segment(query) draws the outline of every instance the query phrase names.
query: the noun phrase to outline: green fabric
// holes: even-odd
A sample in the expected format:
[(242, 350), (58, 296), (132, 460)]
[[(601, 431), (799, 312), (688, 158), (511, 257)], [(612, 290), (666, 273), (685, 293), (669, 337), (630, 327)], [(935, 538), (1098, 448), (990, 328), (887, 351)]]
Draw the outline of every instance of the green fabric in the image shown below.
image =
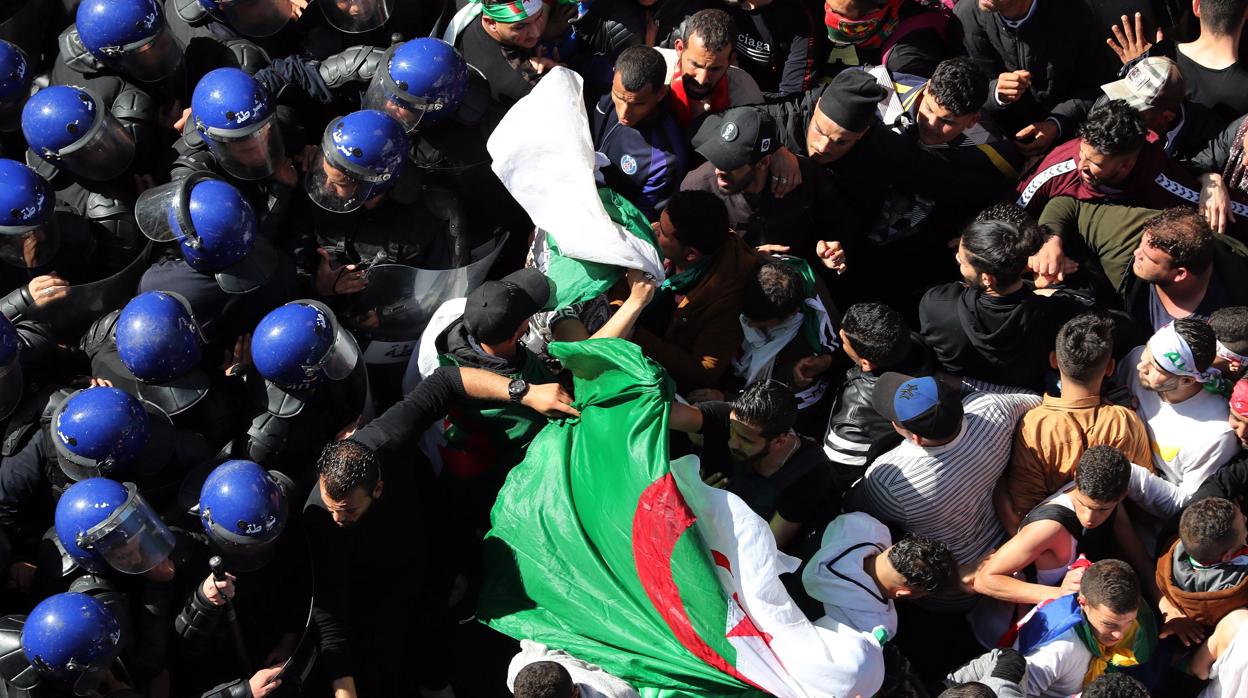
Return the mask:
[[(811, 351), (816, 354), (826, 353), (829, 348), (821, 330), (822, 320), (816, 309), (803, 302), (801, 309), (803, 316), (802, 333)], [(809, 299), (818, 297), (817, 285), (813, 269), (803, 258), (785, 255), (775, 255), (783, 262), (797, 271), (802, 280), (803, 288), (803, 297)]]
[[(555, 282), (554, 309), (558, 310), (574, 304), (589, 300), (605, 292), (623, 276), (624, 270), (621, 266), (579, 260), (564, 256), (554, 235), (547, 231), (547, 243), (550, 250), (546, 275)], [(649, 243), (663, 257), (656, 238), (647, 219), (631, 202), (609, 188), (600, 187), (597, 191), (608, 216), (632, 235)]]
[(482, 13), (487, 17), (503, 23), (516, 23), (537, 15), (543, 6), (541, 2), (515, 0), (511, 2), (494, 4), (482, 3)]
[[(465, 460), (478, 461), (478, 468), (512, 464), (520, 459), (524, 447), (546, 424), (546, 418), (523, 405), (466, 399), (458, 401), (449, 413), (450, 423), (444, 434), (446, 448), (456, 452)], [(532, 353), (526, 351), (526, 361), (519, 371), (505, 376), (511, 379), (521, 378), (531, 384), (551, 383), (556, 379), (543, 362)], [(438, 356), (439, 365), (474, 366), (458, 361), (452, 353)]]
[[(1151, 657), (1158, 641), (1158, 632), (1155, 620), (1149, 606), (1146, 602), (1141, 602), (1139, 608), (1136, 619), (1139, 625), (1135, 635), (1132, 650), (1138, 664), (1146, 664)], [(1094, 658), (1101, 658), (1101, 645), (1096, 639), (1090, 623), (1083, 621), (1075, 625), (1077, 635)], [(1113, 671), (1115, 667), (1111, 663), (1109, 671)]]
[[(579, 418), (550, 422), (530, 444), (524, 461), (511, 471), (491, 513), (492, 528), (485, 540), (485, 585), (479, 600), (478, 617), (491, 627), (515, 638), (527, 638), (567, 652), (629, 682), (650, 698), (758, 696), (762, 695), (708, 664), (680, 641), (652, 598), (655, 570), (674, 581), (680, 600), (662, 607), (666, 614), (683, 611), (698, 638), (731, 667), (737, 655), (725, 635), (728, 602), (696, 528), (679, 529), (679, 516), (664, 516), (646, 497), (672, 483), (668, 449), (668, 417), (674, 387), (662, 369), (631, 343), (617, 338), (550, 344), (550, 353), (573, 373)], [(668, 554), (654, 554), (668, 527), (680, 532)]]

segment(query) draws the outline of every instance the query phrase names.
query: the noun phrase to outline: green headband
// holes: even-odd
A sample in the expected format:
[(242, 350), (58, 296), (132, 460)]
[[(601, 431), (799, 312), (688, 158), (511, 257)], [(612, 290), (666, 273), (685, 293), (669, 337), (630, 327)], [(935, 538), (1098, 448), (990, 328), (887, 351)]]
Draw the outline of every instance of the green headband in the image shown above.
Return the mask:
[(543, 0), (514, 0), (510, 2), (493, 4), (483, 4), (482, 10), (483, 15), (499, 22), (508, 23), (516, 23), (535, 16), (543, 9)]

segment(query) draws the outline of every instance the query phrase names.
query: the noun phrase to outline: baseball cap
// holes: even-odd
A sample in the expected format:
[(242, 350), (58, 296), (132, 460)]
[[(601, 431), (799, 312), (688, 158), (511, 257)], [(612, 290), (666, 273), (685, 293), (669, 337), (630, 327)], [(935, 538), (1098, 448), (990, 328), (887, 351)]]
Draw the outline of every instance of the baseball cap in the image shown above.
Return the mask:
[(695, 150), (709, 161), (718, 170), (731, 171), (747, 165), (752, 165), (780, 148), (776, 121), (769, 115), (751, 107), (737, 107), (721, 113), (708, 116), (703, 122), (692, 140)]
[(1125, 78), (1103, 85), (1101, 89), (1107, 97), (1126, 101), (1128, 105), (1134, 109), (1142, 111), (1153, 107), (1160, 103), (1169, 103), (1177, 105), (1183, 101), (1186, 91), (1185, 81), (1176, 62), (1168, 57), (1151, 57), (1140, 61), (1130, 68)]
[(500, 280), (485, 282), (467, 295), (463, 318), (467, 331), (478, 341), (489, 343), (505, 340), (526, 320), (545, 307), (553, 295), (552, 282), (537, 269), (527, 268), (512, 273)]
[(879, 414), (922, 438), (939, 439), (950, 437), (958, 431), (963, 417), (963, 406), (958, 392), (932, 376), (914, 377), (889, 371), (878, 378), (872, 393), (872, 404)]

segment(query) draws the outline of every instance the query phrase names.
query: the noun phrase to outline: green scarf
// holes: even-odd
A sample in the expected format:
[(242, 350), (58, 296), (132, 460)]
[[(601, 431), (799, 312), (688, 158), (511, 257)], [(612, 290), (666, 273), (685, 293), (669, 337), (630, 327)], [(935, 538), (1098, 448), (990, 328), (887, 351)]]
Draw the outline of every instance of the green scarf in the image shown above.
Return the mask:
[(496, 3), (497, 4), (482, 3), (482, 13), (487, 17), (503, 23), (516, 23), (535, 16), (543, 9), (543, 0), (513, 0), (512, 2)]
[(659, 293), (671, 293), (684, 294), (702, 280), (709, 268), (709, 258), (704, 258), (682, 271), (667, 277), (659, 289)]

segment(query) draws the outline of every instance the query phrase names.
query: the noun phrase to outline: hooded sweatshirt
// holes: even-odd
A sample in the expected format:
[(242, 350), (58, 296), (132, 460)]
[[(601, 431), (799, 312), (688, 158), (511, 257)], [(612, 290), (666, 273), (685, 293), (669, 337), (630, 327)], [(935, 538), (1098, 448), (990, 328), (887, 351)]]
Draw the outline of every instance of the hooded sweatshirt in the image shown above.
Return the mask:
[(810, 596), (823, 603), (826, 616), (870, 635), (877, 627), (883, 627), (890, 639), (897, 631), (897, 615), (893, 600), (883, 598), (876, 583), (865, 571), (864, 562), (870, 556), (883, 553), (893, 543), (887, 526), (868, 514), (857, 512), (842, 515), (833, 520), (826, 528), (818, 551), (803, 570), (802, 583)]

